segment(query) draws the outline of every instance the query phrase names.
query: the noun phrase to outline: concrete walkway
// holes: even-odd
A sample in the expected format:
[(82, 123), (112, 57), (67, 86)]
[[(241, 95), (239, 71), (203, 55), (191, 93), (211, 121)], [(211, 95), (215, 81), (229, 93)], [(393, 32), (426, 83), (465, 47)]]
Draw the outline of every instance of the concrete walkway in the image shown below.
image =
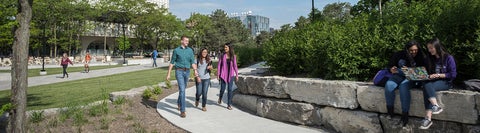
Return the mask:
[[(29, 77), (28, 80), (28, 87), (35, 86), (49, 84), (77, 80), (91, 78), (104, 76), (130, 72), (144, 70), (148, 69), (152, 69), (154, 68), (149, 65), (137, 65), (133, 66), (130, 66), (120, 67), (105, 69), (96, 70), (92, 70), (88, 73), (79, 72), (75, 72), (69, 73), (69, 78), (63, 78), (62, 80), (62, 74), (49, 75), (43, 76)], [(11, 74), (9, 73), (0, 73), (0, 90), (7, 90), (11, 89)], [(161, 67), (168, 66), (168, 63), (158, 63), (158, 66)], [(74, 64), (74, 66), (83, 66), (83, 64)], [(68, 67), (67, 70), (68, 72)]]
[[(298, 133), (327, 132), (319, 129), (315, 129), (289, 124), (264, 118), (242, 111), (234, 106), (232, 111), (227, 109), (226, 110), (227, 92), (226, 90), (223, 97), (223, 103), (219, 105), (217, 103), (219, 92), (219, 85), (218, 80), (212, 80), (212, 86), (208, 89), (207, 103), (206, 107), (208, 111), (204, 112), (201, 109), (201, 101), (199, 107), (194, 107), (195, 99), (195, 87), (186, 88), (186, 118), (181, 118), (177, 109), (177, 104), (178, 92), (166, 97), (158, 102), (157, 107), (157, 112), (163, 117), (175, 125), (184, 129), (190, 132), (199, 133), (226, 133), (224, 132), (233, 133), (251, 133), (255, 132), (268, 133)], [(259, 64), (255, 64), (257, 65), (239, 70), (240, 73), (252, 71), (256, 67), (262, 66)]]

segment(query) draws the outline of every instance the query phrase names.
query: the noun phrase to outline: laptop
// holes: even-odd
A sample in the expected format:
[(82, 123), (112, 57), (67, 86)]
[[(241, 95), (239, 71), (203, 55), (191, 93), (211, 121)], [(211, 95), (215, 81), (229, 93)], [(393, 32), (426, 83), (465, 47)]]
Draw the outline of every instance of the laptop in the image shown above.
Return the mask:
[(401, 69), (405, 76), (408, 80), (418, 81), (425, 80), (429, 80), (429, 76), (427, 71), (425, 67), (406, 67), (408, 68), (403, 68)]

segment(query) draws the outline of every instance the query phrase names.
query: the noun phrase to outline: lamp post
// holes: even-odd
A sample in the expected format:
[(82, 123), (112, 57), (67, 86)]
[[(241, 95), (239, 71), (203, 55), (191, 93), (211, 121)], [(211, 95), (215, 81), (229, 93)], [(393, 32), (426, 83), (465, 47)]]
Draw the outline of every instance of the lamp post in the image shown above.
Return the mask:
[(43, 30), (42, 45), (42, 53), (41, 51), (42, 57), (42, 70), (40, 70), (40, 75), (46, 75), (47, 73), (45, 69), (44, 70), (45, 60), (45, 50), (46, 36), (45, 31), (46, 27), (45, 29), (46, 25), (46, 20), (41, 20), (41, 22)]
[(314, 20), (314, 14), (315, 16), (314, 11), (314, 0), (312, 0), (312, 23)]

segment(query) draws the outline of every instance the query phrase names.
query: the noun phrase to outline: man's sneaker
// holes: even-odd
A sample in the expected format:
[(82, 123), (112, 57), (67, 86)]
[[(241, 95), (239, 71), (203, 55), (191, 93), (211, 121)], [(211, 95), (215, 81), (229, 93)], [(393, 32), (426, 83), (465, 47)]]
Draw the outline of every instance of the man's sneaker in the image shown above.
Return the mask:
[(442, 112), (443, 110), (440, 106), (436, 105), (435, 104), (432, 108), (432, 114), (438, 114)]
[(427, 129), (434, 123), (432, 121), (425, 118), (426, 119), (422, 120), (421, 127), (420, 125), (419, 129)]

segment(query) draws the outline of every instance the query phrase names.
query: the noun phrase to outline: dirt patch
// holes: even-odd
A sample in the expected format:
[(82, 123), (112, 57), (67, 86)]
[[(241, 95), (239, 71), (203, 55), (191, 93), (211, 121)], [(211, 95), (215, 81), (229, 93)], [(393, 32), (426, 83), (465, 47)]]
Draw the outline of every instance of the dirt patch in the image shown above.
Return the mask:
[[(148, 133), (157, 132), (166, 132), (185, 133), (186, 131), (172, 124), (162, 117), (156, 110), (156, 105), (159, 100), (176, 92), (178, 92), (178, 88), (176, 85), (172, 85), (172, 89), (162, 89), (163, 93), (159, 95), (156, 99), (145, 100), (139, 95), (134, 96), (136, 97), (126, 99), (122, 102), (101, 104), (99, 105), (81, 109), (71, 109), (78, 113), (71, 113), (65, 112), (59, 113), (49, 116), (37, 123), (30, 122), (28, 126), (29, 132), (41, 133), (48, 132), (124, 132)], [(194, 82), (189, 82), (188, 87), (194, 86)], [(31, 117), (29, 121), (32, 121)]]

